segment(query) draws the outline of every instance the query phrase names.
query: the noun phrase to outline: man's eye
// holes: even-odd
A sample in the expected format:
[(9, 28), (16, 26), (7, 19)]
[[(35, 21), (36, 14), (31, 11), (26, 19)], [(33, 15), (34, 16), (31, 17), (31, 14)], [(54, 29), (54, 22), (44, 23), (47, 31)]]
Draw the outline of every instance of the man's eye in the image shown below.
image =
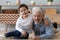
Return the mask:
[(40, 15), (36, 16), (39, 17), (39, 16)]
[(36, 17), (36, 16), (37, 15), (33, 16)]

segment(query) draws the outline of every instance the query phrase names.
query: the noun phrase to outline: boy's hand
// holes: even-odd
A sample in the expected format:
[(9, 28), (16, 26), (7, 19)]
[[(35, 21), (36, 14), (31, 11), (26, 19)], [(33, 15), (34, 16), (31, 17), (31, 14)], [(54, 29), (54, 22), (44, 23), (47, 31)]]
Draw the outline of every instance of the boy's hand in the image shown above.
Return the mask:
[(28, 34), (24, 31), (22, 31), (22, 35), (25, 36)]

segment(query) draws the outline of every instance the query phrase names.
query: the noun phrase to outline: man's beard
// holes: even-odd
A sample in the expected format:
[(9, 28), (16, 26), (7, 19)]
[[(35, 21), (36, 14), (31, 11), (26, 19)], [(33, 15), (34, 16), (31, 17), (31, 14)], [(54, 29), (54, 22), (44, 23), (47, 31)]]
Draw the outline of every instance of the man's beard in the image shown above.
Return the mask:
[(42, 20), (37, 20), (39, 21), (35, 21), (35, 24), (37, 24), (41, 23)]

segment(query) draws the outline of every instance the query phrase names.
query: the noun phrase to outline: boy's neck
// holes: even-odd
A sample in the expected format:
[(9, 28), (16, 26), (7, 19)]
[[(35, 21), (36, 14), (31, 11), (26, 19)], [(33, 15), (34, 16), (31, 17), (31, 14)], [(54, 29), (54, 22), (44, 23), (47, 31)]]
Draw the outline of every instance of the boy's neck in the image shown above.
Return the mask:
[(22, 16), (23, 19), (27, 18), (28, 16), (29, 15), (25, 16)]

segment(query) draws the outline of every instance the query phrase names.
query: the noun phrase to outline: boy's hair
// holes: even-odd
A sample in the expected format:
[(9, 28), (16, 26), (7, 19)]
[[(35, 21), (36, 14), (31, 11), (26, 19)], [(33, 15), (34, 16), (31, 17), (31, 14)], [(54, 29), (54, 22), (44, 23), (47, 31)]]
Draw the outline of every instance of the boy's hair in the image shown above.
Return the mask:
[(18, 9), (22, 8), (20, 7), (26, 7), (24, 8), (28, 9), (28, 6), (25, 4), (21, 4)]

